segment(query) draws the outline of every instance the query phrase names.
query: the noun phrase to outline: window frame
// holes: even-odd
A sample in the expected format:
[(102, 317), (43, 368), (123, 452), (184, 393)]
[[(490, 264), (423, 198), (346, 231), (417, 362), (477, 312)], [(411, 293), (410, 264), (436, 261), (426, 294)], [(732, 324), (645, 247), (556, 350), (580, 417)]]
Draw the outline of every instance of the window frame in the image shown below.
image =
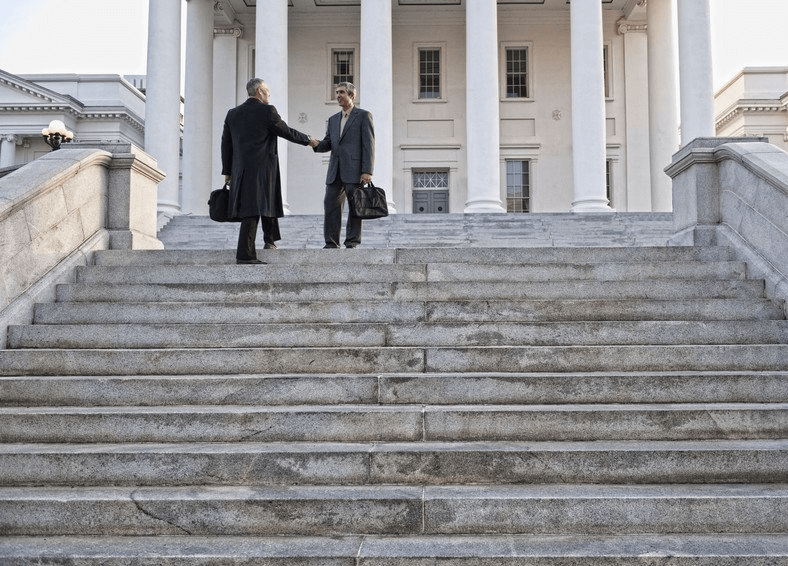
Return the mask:
[(349, 81), (355, 85), (359, 85), (358, 71), (359, 67), (358, 52), (358, 44), (345, 43), (341, 44), (327, 44), (327, 56), (328, 60), (327, 67), (327, 103), (336, 103), (336, 92), (335, 94), (336, 85), (334, 82), (335, 71), (334, 64), (334, 54), (339, 51), (348, 51), (352, 52), (353, 80)]
[[(506, 212), (509, 214), (531, 214), (533, 211), (533, 160), (527, 158), (518, 157), (514, 158), (508, 158), (504, 159), (504, 165), (505, 179), (504, 183)], [(510, 197), (513, 199), (525, 200), (527, 203), (527, 210), (509, 210), (509, 177), (508, 164), (516, 162), (527, 164), (527, 176), (528, 182), (527, 187), (528, 191), (526, 197)]]
[[(446, 58), (447, 49), (445, 42), (435, 42), (423, 43), (419, 42), (413, 44), (413, 84), (412, 99), (414, 103), (444, 103), (448, 101), (446, 74), (446, 70), (448, 65)], [(421, 98), (421, 71), (420, 73), (421, 62), (420, 53), (425, 50), (438, 51), (439, 55), (439, 64), (440, 68), (438, 73), (440, 89), (440, 96), (436, 98)]]
[[(534, 95), (534, 50), (532, 41), (506, 41), (499, 44), (499, 97), (501, 102), (533, 102), (535, 98)], [(519, 50), (526, 49), (526, 87), (528, 96), (524, 97), (507, 97), (507, 50)]]

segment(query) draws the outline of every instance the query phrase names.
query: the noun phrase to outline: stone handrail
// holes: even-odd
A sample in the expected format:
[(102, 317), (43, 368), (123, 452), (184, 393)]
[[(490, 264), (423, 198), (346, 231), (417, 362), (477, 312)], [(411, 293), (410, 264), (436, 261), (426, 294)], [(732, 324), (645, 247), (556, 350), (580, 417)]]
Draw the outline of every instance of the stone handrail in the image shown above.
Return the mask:
[(49, 153), (0, 178), (0, 318), (0, 348), (5, 347), (7, 325), (31, 323), (33, 304), (53, 300), (55, 284), (73, 280), (74, 266), (89, 264), (91, 251), (106, 249), (155, 249), (164, 247), (156, 237), (156, 189), (164, 174), (157, 169), (155, 160), (131, 144), (114, 144), (102, 148), (78, 146)]
[(766, 142), (766, 138), (698, 138), (674, 155), (672, 163), (664, 170), (673, 180), (673, 207), (676, 232), (670, 243), (677, 245), (720, 245), (732, 247), (739, 259), (748, 262), (748, 276), (766, 279), (768, 296), (788, 301), (788, 153)]

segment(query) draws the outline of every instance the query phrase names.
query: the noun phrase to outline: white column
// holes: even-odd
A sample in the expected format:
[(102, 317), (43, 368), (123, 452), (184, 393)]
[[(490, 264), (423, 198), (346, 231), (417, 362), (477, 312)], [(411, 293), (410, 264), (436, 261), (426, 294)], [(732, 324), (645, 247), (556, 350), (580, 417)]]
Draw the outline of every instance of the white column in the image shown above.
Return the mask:
[(616, 202), (616, 208), (621, 211), (623, 203), (628, 212), (641, 211), (646, 212), (651, 211), (650, 169), (648, 88), (647, 43), (646, 26), (645, 22), (623, 22), (618, 23), (618, 30), (624, 39), (624, 51), (626, 115), (626, 203)]
[(570, 6), (571, 46), (571, 78), (574, 197), (571, 212), (611, 212), (606, 195), (606, 125), (605, 116), (603, 39), (601, 2), (590, 0), (574, 1)]
[(387, 190), (389, 212), (396, 212), (393, 196), (393, 162), (394, 158), (393, 135), (393, 82), (392, 59), (392, 13), (391, 0), (365, 0), (361, 5), (361, 16), (360, 35), (361, 39), (360, 60), (360, 77), (359, 94), (363, 101), (362, 107), (372, 113), (375, 129), (376, 146), (375, 151), (375, 168), (372, 181)]
[(466, 0), (466, 61), (467, 199), (464, 213), (505, 212), (500, 200), (500, 130), (497, 22), (497, 0)]
[(0, 169), (12, 166), (15, 164), (16, 156), (16, 146), (20, 140), (19, 137), (13, 134), (0, 134)]
[(649, 0), (647, 7), (649, 130), (651, 194), (651, 210), (657, 212), (672, 211), (672, 181), (663, 170), (672, 162), (672, 156), (679, 148), (678, 93), (677, 84), (673, 0)]
[(158, 184), (158, 211), (170, 216), (182, 210), (179, 195), (180, 183), (180, 154), (181, 132), (180, 120), (181, 30), (181, 2), (169, 0), (149, 0), (146, 85), (145, 124), (145, 151), (155, 158), (159, 167), (167, 176)]
[(697, 137), (714, 137), (715, 133), (710, 21), (710, 13), (709, 0), (678, 0), (679, 69), (680, 81), (681, 121), (681, 144), (685, 145)]
[(208, 211), (207, 203), (212, 187), (212, 158), (211, 153), (213, 134), (212, 128), (213, 32), (213, 0), (187, 0), (187, 28), (183, 158), (183, 211), (192, 214), (206, 215)]
[[(265, 4), (259, 1), (256, 9), (255, 74), (266, 82), (270, 89), (270, 102), (276, 109), (285, 122), (290, 123), (288, 112), (288, 0), (266, 0)], [(279, 140), (278, 149), (283, 205), (285, 214), (289, 214), (288, 192), (287, 188), (288, 154), (290, 142)]]
[(213, 118), (212, 154), (213, 158), (212, 169), (213, 179), (212, 184), (214, 188), (218, 187), (224, 182), (224, 178), (221, 174), (222, 167), (221, 158), (221, 137), (223, 130), (224, 120), (229, 109), (237, 105), (237, 51), (238, 39), (243, 35), (240, 26), (232, 28), (223, 28), (215, 30), (213, 58), (213, 103), (214, 107)]

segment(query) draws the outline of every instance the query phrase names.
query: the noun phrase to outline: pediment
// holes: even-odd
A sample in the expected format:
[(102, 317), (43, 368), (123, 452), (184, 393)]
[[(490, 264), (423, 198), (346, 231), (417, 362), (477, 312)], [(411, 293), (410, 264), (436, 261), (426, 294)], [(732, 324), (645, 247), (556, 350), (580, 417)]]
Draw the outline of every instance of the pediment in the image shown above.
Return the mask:
[(17, 76), (7, 72), (0, 70), (0, 105), (12, 105), (19, 106), (40, 105), (73, 106), (74, 102), (70, 97), (60, 94)]

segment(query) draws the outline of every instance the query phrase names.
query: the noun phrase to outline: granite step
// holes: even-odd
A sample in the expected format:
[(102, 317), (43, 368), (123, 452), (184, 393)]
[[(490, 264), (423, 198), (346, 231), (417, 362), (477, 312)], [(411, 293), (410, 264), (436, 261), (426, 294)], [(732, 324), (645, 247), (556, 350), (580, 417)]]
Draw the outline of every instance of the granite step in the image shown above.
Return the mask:
[(51, 407), (0, 407), (0, 441), (5, 443), (42, 442), (53, 443), (144, 442), (324, 442), (521, 441), (539, 441), (779, 439), (788, 437), (788, 403), (723, 403), (631, 404), (536, 405), (411, 405), (243, 406)]
[(382, 536), (378, 535), (318, 537), (290, 536), (260, 537), (223, 536), (163, 536), (99, 537), (74, 536), (49, 538), (9, 537), (4, 540), (4, 566), (25, 566), (42, 563), (52, 566), (152, 566), (170, 565), (195, 566), (217, 565), (260, 566), (421, 566), (436, 564), (443, 566), (571, 566), (618, 566), (627, 565), (650, 566), (661, 561), (677, 566), (785, 566), (788, 562), (788, 538), (778, 534), (650, 534), (586, 536), (546, 535), (524, 535)]
[[(734, 259), (732, 251), (725, 247), (663, 247), (611, 248), (557, 248), (553, 247), (527, 248), (419, 248), (380, 249), (367, 248), (331, 250), (311, 249), (258, 250), (258, 257), (270, 264), (300, 265), (349, 263), (375, 265), (379, 264), (472, 263), (578, 263), (635, 261), (725, 261)], [(195, 250), (103, 250), (94, 253), (94, 264), (99, 266), (164, 265), (224, 265), (235, 264), (235, 250), (193, 249)]]
[(327, 486), (267, 487), (242, 486), (134, 487), (76, 487), (0, 487), (0, 531), (6, 536), (61, 536), (94, 535), (125, 536), (183, 535), (198, 536), (269, 536), (278, 535), (323, 536), (381, 534), (392, 535), (481, 535), (493, 531), (497, 534), (568, 535), (615, 535), (670, 534), (759, 534), (788, 532), (788, 484), (644, 485), (426, 486)]
[(386, 298), (375, 300), (348, 300), (227, 303), (185, 302), (68, 302), (39, 304), (35, 306), (33, 321), (35, 325), (80, 324), (197, 324), (310, 323), (336, 324), (349, 323), (482, 322), (492, 320), (499, 322), (645, 321), (764, 321), (767, 325), (776, 320), (784, 320), (782, 305), (769, 299), (688, 299), (682, 301), (648, 299), (588, 300), (480, 300), (402, 301)]
[(76, 271), (76, 283), (183, 284), (194, 282), (205, 284), (241, 284), (250, 282), (331, 283), (400, 282), (440, 281), (501, 282), (576, 280), (609, 281), (667, 280), (686, 279), (705, 280), (746, 279), (746, 268), (744, 263), (733, 261), (683, 262), (658, 261), (640, 263), (620, 262), (550, 264), (474, 264), (456, 263), (356, 265), (348, 263), (338, 263), (329, 269), (321, 265), (154, 265), (144, 269), (134, 266), (77, 266)]
[(412, 443), (248, 442), (44, 444), (29, 443), (0, 445), (0, 486), (13, 487), (52, 485), (83, 487), (181, 486), (392, 485), (417, 486), (423, 485), (492, 484), (707, 484), (788, 482), (788, 439), (772, 440), (658, 441), (536, 441), (424, 442)]
[(84, 406), (252, 405), (285, 406), (348, 404), (396, 405), (428, 404), (432, 405), (473, 404), (507, 405), (635, 403), (788, 403), (788, 372), (725, 371), (709, 372), (643, 372), (541, 373), (485, 373), (310, 374), (296, 375), (258, 374), (242, 375), (44, 376), (0, 377), (0, 407), (54, 406)]
[(144, 284), (130, 284), (125, 282), (57, 285), (57, 300), (63, 302), (141, 302), (145, 301), (184, 302), (243, 303), (337, 301), (375, 301), (387, 299), (401, 301), (507, 300), (598, 300), (627, 299), (680, 300), (713, 298), (722, 299), (749, 299), (765, 297), (765, 283), (761, 280), (666, 280), (616, 281), (614, 290), (609, 282), (590, 280), (559, 281), (465, 282), (402, 282), (354, 283), (350, 292), (347, 286), (324, 282), (300, 283), (266, 282), (253, 282), (210, 284), (192, 282)]
[(493, 370), (500, 372), (560, 371), (573, 372), (604, 371), (697, 371), (788, 370), (788, 345), (783, 344), (723, 345), (493, 346), (442, 347), (260, 348), (116, 349), (32, 349), (0, 350), (0, 376), (41, 375), (164, 375), (252, 374), (264, 370), (271, 373), (350, 373), (447, 372), (481, 372)]
[(766, 344), (788, 344), (788, 320), (734, 321), (672, 321), (505, 322), (397, 323), (393, 322), (335, 323), (328, 322), (272, 324), (191, 322), (187, 323), (128, 323), (121, 321), (111, 324), (39, 324), (8, 327), (8, 348), (67, 348), (71, 349), (168, 348), (259, 348), (334, 347), (484, 346), (659, 345)]

